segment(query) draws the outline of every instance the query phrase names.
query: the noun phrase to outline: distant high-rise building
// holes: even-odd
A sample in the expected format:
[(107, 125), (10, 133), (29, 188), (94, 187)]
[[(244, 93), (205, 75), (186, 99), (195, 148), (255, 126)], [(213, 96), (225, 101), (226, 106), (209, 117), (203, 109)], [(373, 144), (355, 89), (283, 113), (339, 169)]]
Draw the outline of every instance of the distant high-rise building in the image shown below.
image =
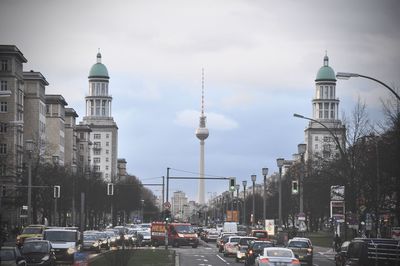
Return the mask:
[(182, 219), (187, 218), (188, 214), (188, 207), (189, 209), (188, 202), (188, 198), (187, 198), (185, 193), (181, 191), (176, 191), (171, 198), (171, 203), (172, 201), (171, 207), (171, 211), (172, 215), (178, 219)]
[(205, 184), (204, 175), (205, 168), (204, 159), (205, 155), (204, 154), (205, 139), (209, 136), (209, 132), (207, 128), (206, 127), (206, 117), (204, 113), (204, 69), (202, 72), (202, 87), (201, 108), (201, 114), (200, 118), (199, 127), (196, 131), (196, 136), (200, 141), (200, 175), (198, 190), (198, 203), (201, 204), (205, 204)]
[(65, 111), (65, 167), (66, 165), (68, 170), (69, 168), (74, 174), (76, 170), (77, 172), (78, 158), (78, 153), (77, 140), (78, 138), (76, 128), (76, 118), (79, 116), (73, 108), (66, 108)]
[[(325, 55), (322, 66), (317, 73), (315, 81), (315, 95), (312, 101), (313, 113), (312, 118), (325, 125), (328, 129), (313, 121), (309, 122), (308, 126), (305, 130), (305, 143), (307, 144), (306, 159), (328, 159), (340, 156), (340, 148), (345, 149), (345, 134), (346, 130), (339, 118), (339, 100), (336, 96), (336, 78), (334, 70), (329, 65), (329, 59), (327, 55)], [(341, 147), (338, 147), (334, 137), (331, 133), (333, 133), (339, 141)]]
[(109, 76), (107, 68), (101, 61), (101, 54), (97, 53), (97, 62), (91, 67), (88, 78), (89, 80), (89, 94), (85, 97), (86, 103), (86, 115), (83, 119), (82, 124), (89, 125), (92, 131), (90, 135), (90, 142), (92, 143), (91, 154), (93, 169), (96, 172), (101, 173), (103, 178), (107, 180), (114, 180), (117, 175), (117, 159), (118, 137), (118, 128), (116, 122), (114, 122), (111, 112), (112, 97), (109, 93)]

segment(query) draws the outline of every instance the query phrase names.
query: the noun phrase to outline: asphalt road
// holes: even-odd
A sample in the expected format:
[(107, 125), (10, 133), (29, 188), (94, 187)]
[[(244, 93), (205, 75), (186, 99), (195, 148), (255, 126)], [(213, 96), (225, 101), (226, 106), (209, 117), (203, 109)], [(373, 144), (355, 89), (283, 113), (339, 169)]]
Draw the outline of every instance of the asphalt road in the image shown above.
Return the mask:
[[(224, 257), (217, 249), (214, 242), (210, 243), (206, 243), (202, 241), (201, 245), (197, 248), (186, 247), (174, 248), (179, 256), (179, 265), (175, 266), (214, 266), (237, 265), (244, 265), (244, 262), (236, 262), (234, 257)], [(317, 249), (314, 254), (313, 265), (316, 266), (335, 266), (333, 254), (325, 253)]]

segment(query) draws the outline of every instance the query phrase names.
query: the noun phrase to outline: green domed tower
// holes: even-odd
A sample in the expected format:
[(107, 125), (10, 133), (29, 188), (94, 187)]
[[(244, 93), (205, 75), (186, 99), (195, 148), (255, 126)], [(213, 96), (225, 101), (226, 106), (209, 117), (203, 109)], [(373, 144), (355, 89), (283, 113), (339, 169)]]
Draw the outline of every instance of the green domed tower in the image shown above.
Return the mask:
[(99, 51), (97, 54), (97, 61), (90, 69), (88, 78), (89, 80), (89, 94), (85, 97), (86, 103), (86, 115), (83, 119), (82, 123), (89, 126), (91, 130), (90, 137), (90, 141), (93, 145), (90, 154), (92, 161), (94, 171), (99, 172), (105, 180), (112, 181), (116, 177), (117, 171), (117, 155), (118, 133), (118, 128), (116, 122), (114, 122), (111, 111), (112, 103), (112, 98), (109, 92), (109, 80), (110, 78), (106, 66), (101, 62), (102, 57)]
[[(312, 103), (312, 118), (320, 123), (310, 121), (308, 126), (305, 131), (305, 142), (307, 145), (306, 159), (318, 159), (323, 158), (325, 159), (334, 158), (339, 155), (339, 151), (332, 133), (337, 137), (341, 144), (341, 148), (345, 148), (345, 128), (339, 118), (339, 100), (336, 96), (336, 79), (335, 72), (332, 67), (329, 66), (329, 58), (326, 53), (323, 59), (323, 64), (318, 71), (315, 80), (315, 94)], [(326, 125), (327, 129), (320, 124)]]

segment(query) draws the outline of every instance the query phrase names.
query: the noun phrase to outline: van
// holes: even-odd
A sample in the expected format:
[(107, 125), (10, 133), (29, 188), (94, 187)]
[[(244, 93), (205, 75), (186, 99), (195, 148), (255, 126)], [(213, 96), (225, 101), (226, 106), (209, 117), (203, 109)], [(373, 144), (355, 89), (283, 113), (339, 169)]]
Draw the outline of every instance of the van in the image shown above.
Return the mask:
[(237, 234), (238, 230), (238, 227), (236, 222), (226, 222), (223, 224), (223, 228), (222, 232), (227, 233), (232, 233)]
[(196, 249), (199, 243), (198, 235), (196, 234), (192, 225), (188, 223), (171, 223), (167, 225), (163, 222), (153, 222), (151, 225), (151, 242), (153, 246), (165, 245), (165, 232), (167, 229), (168, 239), (168, 243), (174, 247), (185, 246), (191, 246)]
[(52, 229), (46, 229), (43, 234), (43, 239), (50, 241), (55, 252), (57, 263), (73, 263), (75, 254), (76, 253), (81, 250), (81, 246), (80, 233), (77, 229), (59, 228), (54, 228)]

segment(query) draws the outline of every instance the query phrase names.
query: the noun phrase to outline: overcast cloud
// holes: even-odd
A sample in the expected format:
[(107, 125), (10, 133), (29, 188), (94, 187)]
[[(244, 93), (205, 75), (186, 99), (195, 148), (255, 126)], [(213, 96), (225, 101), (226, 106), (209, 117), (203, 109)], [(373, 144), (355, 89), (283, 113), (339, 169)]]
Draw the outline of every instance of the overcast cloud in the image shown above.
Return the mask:
[[(47, 94), (62, 94), (70, 107), (78, 111), (80, 121), (84, 115), (84, 98), (88, 91), (88, 71), (96, 61), (98, 47), (110, 75), (110, 91), (113, 97), (113, 116), (119, 127), (119, 157), (127, 160), (129, 173), (136, 175), (146, 183), (149, 178), (165, 176), (167, 167), (197, 172), (199, 167), (199, 142), (194, 133), (198, 126), (201, 94), (201, 69), (205, 68), (205, 107), (210, 135), (206, 142), (206, 173), (221, 176), (236, 176), (238, 181), (249, 180), (251, 174), (257, 174), (260, 180), (262, 167), (269, 167), (271, 172), (276, 171), (276, 157), (290, 158), (297, 150), (297, 144), (304, 141), (305, 120), (293, 118), (293, 112), (311, 116), (311, 101), (314, 96), (315, 77), (327, 50), (331, 65), (335, 71), (348, 71), (372, 76), (398, 88), (400, 80), (400, 1), (374, 1), (370, 0), (304, 1), (287, 0), (281, 1), (227, 1), (150, 1), (111, 1), (0, 0), (0, 44), (16, 44), (28, 60), (23, 69), (40, 71), (50, 84), (47, 88)], [(340, 110), (350, 114), (359, 96), (365, 102), (373, 124), (383, 119), (381, 100), (385, 101), (393, 97), (384, 88), (367, 80), (337, 81), (337, 95), (340, 100)], [(191, 199), (195, 199), (197, 190), (192, 181), (172, 181), (170, 190), (183, 189)], [(206, 192), (219, 192), (226, 190), (227, 184), (206, 181)], [(171, 174), (182, 175), (176, 171)]]

